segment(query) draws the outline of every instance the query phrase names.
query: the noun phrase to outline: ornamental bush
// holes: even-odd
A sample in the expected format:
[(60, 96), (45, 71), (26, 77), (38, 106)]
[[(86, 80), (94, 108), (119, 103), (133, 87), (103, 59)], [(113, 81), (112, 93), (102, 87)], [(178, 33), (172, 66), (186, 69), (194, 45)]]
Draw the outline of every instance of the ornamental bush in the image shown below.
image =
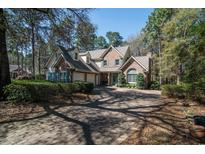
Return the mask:
[(150, 85), (150, 89), (155, 90), (160, 90), (160, 85), (159, 81), (152, 81)]
[(142, 89), (144, 89), (145, 85), (145, 81), (144, 76), (142, 73), (139, 73), (137, 76), (136, 83), (137, 81), (137, 88)]
[(162, 91), (162, 95), (169, 96), (167, 97), (184, 98), (188, 99), (201, 100), (205, 95), (205, 89), (204, 89), (202, 84), (196, 83), (191, 83), (193, 84), (187, 83), (183, 83), (179, 85), (164, 85), (161, 87)]
[(7, 96), (7, 100), (11, 102), (27, 101), (28, 101), (32, 100), (31, 95), (31, 94), (25, 86), (19, 85), (12, 84), (8, 85), (3, 89), (6, 96)]
[(125, 75), (121, 72), (118, 76), (118, 86), (120, 87), (122, 85), (126, 84), (126, 82)]
[(68, 96), (75, 92), (90, 92), (93, 90), (94, 86), (92, 83), (84, 82), (66, 83), (53, 83), (48, 81), (40, 80), (13, 80), (11, 84), (4, 87), (4, 92), (7, 98), (7, 100), (14, 102), (27, 101), (39, 101), (46, 100), (51, 97), (53, 96), (57, 96), (59, 95), (64, 96), (64, 95)]

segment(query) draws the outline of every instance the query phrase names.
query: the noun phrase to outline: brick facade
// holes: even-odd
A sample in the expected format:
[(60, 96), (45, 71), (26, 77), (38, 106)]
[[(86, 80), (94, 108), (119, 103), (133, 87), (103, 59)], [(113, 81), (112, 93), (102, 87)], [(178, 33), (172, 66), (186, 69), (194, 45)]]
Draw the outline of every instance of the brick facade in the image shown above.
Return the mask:
[(147, 88), (150, 81), (150, 72), (146, 72), (145, 69), (144, 70), (142, 66), (140, 66), (140, 64), (135, 61), (136, 60), (131, 59), (130, 62), (125, 65), (122, 69), (123, 72), (126, 78), (127, 81), (127, 73), (130, 69), (134, 69), (138, 72), (136, 73), (142, 73), (143, 74), (145, 79), (146, 86)]
[[(102, 66), (105, 67), (115, 67), (121, 65), (121, 58), (119, 54), (115, 49), (111, 48), (110, 51), (108, 51), (104, 57), (104, 60), (107, 60), (107, 66)], [(118, 59), (119, 59), (120, 63), (119, 65), (115, 65), (115, 60)]]

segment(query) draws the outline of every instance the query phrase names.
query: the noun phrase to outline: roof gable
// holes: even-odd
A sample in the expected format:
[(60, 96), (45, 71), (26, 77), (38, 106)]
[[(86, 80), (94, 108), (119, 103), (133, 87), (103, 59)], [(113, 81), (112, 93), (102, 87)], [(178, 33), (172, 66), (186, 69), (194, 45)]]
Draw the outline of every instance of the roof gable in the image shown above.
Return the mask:
[(110, 47), (105, 49), (101, 49), (89, 51), (86, 52), (89, 52), (91, 56), (91, 59), (98, 59), (102, 58), (102, 55), (106, 54), (111, 47), (115, 49), (123, 58), (127, 52), (129, 48), (129, 46), (116, 47), (110, 46)]
[(127, 65), (129, 61), (133, 60), (139, 64), (145, 71), (149, 71), (149, 57), (145, 56), (136, 57), (132, 56), (119, 68), (121, 69)]
[(111, 45), (108, 49), (104, 51), (104, 52), (100, 57), (100, 58), (104, 58), (107, 53), (112, 49), (113, 49), (118, 53), (121, 58), (123, 58), (123, 56), (116, 48)]
[(62, 52), (62, 54), (64, 58), (71, 67), (72, 68), (78, 71), (86, 72), (90, 72), (95, 73), (97, 72), (94, 70), (84, 62), (81, 58), (80, 56), (78, 60), (74, 60), (65, 48), (61, 48)]

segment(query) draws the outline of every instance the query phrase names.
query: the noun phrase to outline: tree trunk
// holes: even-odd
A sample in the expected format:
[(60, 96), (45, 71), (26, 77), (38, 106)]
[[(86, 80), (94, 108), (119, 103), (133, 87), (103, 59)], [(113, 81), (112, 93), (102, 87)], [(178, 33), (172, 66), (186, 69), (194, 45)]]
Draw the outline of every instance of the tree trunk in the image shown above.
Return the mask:
[(4, 16), (3, 8), (0, 8), (0, 98), (3, 94), (3, 87), (11, 83), (9, 68), (9, 63), (7, 51), (6, 42), (6, 29), (5, 20), (6, 20)]
[[(21, 52), (21, 67), (23, 71), (24, 68), (24, 62), (23, 49)], [(26, 69), (25, 68), (25, 70), (26, 70)]]
[(16, 45), (16, 49), (17, 59), (18, 70), (18, 74), (19, 76), (20, 64), (20, 58), (18, 50), (18, 45)]
[(40, 50), (39, 48), (38, 57), (38, 67), (39, 75), (41, 75), (41, 59), (40, 54)]
[(159, 82), (161, 86), (162, 82), (162, 75), (161, 68), (162, 70), (161, 65), (162, 65), (161, 60), (161, 36), (159, 33), (158, 39), (158, 43), (159, 57)]
[(34, 36), (35, 38), (34, 29), (34, 23), (31, 24), (31, 30), (32, 36), (31, 40), (32, 38), (31, 42), (32, 40), (32, 75), (35, 79), (35, 40)]

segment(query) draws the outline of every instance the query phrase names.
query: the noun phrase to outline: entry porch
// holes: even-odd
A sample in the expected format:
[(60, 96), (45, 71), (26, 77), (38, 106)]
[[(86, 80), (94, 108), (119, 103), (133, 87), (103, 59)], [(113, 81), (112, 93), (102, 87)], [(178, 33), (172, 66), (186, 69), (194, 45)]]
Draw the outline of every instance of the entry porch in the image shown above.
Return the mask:
[(118, 76), (120, 72), (103, 72), (101, 73), (100, 74), (100, 84), (103, 85), (113, 85), (117, 84), (118, 80)]

